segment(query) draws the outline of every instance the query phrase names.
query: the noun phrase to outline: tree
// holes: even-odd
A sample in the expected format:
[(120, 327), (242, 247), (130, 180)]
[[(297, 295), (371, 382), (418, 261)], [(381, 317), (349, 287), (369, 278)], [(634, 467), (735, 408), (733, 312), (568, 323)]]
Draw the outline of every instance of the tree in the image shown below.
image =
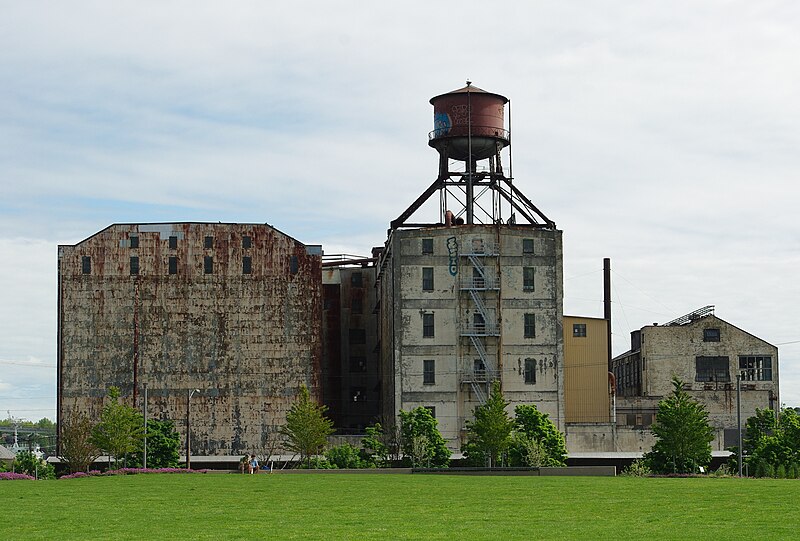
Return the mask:
[(540, 412), (534, 404), (522, 404), (515, 408), (516, 437), (511, 452), (512, 463), (523, 464), (531, 466), (538, 462), (537, 466), (564, 466), (567, 456), (566, 446), (564, 436), (550, 419), (548, 414)]
[(32, 452), (27, 451), (20, 451), (16, 456), (13, 465), (13, 471), (35, 477), (39, 479), (55, 479), (54, 466), (39, 458)]
[[(175, 429), (174, 422), (170, 420), (162, 420), (152, 419), (147, 421), (147, 468), (177, 468), (179, 463), (181, 444), (180, 436)], [(125, 464), (132, 467), (142, 467), (144, 451), (142, 447), (134, 453), (125, 456)]]
[(756, 415), (748, 419), (746, 423), (746, 436), (744, 442), (744, 449), (747, 454), (747, 461), (750, 471), (759, 473), (758, 463), (761, 463), (764, 471), (768, 465), (777, 473), (782, 465), (783, 470), (788, 473), (792, 471), (794, 465), (800, 464), (800, 415), (792, 408), (784, 408), (776, 420), (774, 411), (767, 409), (756, 409)]
[(437, 427), (438, 423), (426, 407), (418, 407), (410, 411), (399, 411), (401, 425), (400, 429), (401, 437), (401, 447), (405, 456), (410, 458), (414, 466), (422, 465), (441, 468), (448, 467), (451, 454)]
[(366, 436), (361, 441), (363, 449), (368, 461), (373, 465), (377, 467), (386, 467), (390, 462), (392, 442), (390, 441), (392, 436), (385, 431), (380, 423), (375, 423), (374, 425), (365, 427)]
[(506, 411), (508, 403), (503, 397), (500, 382), (496, 381), (493, 385), (490, 395), (485, 404), (477, 406), (474, 411), (475, 420), (467, 423), (467, 443), (462, 450), (467, 458), (472, 462), (476, 464), (488, 462), (489, 467), (494, 467), (510, 445), (512, 433), (515, 424)]
[(318, 404), (311, 399), (309, 391), (305, 385), (301, 385), (299, 396), (286, 415), (286, 425), (281, 429), (281, 433), (286, 436), (288, 449), (299, 454), (301, 462), (306, 462), (306, 468), (311, 466), (311, 457), (320, 453), (327, 444), (327, 437), (333, 433), (333, 422), (325, 416), (326, 406)]
[(703, 405), (689, 396), (683, 389), (683, 382), (676, 377), (672, 381), (674, 390), (671, 395), (659, 402), (656, 420), (651, 429), (657, 440), (651, 451), (646, 454), (645, 458), (652, 469), (658, 473), (690, 473), (697, 472), (701, 466), (706, 468), (711, 460), (711, 442), (713, 438), (713, 431), (708, 422), (708, 413)]
[(93, 442), (117, 461), (127, 455), (139, 451), (142, 446), (144, 435), (144, 418), (135, 408), (119, 402), (120, 392), (117, 387), (111, 387), (108, 394), (110, 401), (103, 409), (100, 422), (93, 429)]
[(74, 408), (70, 415), (66, 417), (62, 424), (60, 446), (61, 453), (59, 457), (66, 465), (70, 473), (87, 472), (92, 464), (102, 452), (95, 444), (93, 438), (94, 425), (85, 413), (81, 412)]

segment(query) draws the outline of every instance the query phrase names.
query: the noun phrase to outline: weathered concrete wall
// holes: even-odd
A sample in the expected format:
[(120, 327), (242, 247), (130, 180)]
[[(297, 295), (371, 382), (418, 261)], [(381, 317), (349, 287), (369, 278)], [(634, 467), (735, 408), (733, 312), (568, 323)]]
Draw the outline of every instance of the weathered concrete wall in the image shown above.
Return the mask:
[[(148, 385), (148, 416), (175, 420), (179, 432), (185, 437), (188, 390), (201, 389), (190, 401), (192, 454), (237, 454), (262, 448), (269, 437), (285, 420), (285, 414), (302, 383), (319, 398), (321, 343), (321, 249), (307, 246), (264, 224), (115, 224), (75, 246), (59, 246), (59, 302), (58, 403), (59, 419), (76, 407), (97, 420), (109, 387), (118, 386), (125, 401), (141, 409), (144, 385)], [(133, 257), (138, 258), (139, 272), (132, 275)], [(90, 272), (84, 273), (84, 257), (90, 258)], [(245, 274), (245, 258), (250, 258), (250, 273)]]
[[(525, 226), (495, 226), (473, 225), (392, 231), (380, 267), (381, 338), (384, 370), (383, 387), (385, 405), (394, 402), (386, 414), (395, 417), (399, 411), (421, 406), (434, 407), (440, 430), (452, 449), (459, 449), (463, 440), (465, 424), (493, 379), (500, 379), (511, 412), (516, 404), (534, 403), (563, 429), (564, 411), (563, 401), (562, 274), (561, 232)], [(469, 335), (479, 339), (487, 360), (485, 373), (476, 372), (475, 361), (481, 357)], [(525, 359), (535, 360), (535, 382), (525, 382)], [(532, 337), (525, 334), (525, 314), (533, 314), (535, 321), (535, 332)], [(425, 381), (424, 364), (425, 360), (435, 363), (434, 381)], [(476, 324), (477, 296), (488, 317)], [(524, 267), (533, 268), (533, 284), (524, 284)], [(425, 320), (433, 317), (433, 336), (425, 336)], [(523, 239), (533, 240), (534, 251), (526, 254), (523, 249)], [(425, 253), (422, 239), (431, 239), (432, 253)], [(483, 270), (481, 278), (476, 278), (476, 264)], [(433, 278), (433, 283), (424, 283), (427, 275)]]

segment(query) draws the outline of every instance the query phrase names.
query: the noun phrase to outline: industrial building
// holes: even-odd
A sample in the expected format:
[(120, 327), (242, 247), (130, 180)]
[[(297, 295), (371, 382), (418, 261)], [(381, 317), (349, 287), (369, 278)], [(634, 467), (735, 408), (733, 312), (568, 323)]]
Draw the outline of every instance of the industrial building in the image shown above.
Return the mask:
[(73, 246), (58, 246), (58, 319), (57, 408), (59, 422), (75, 408), (97, 420), (110, 386), (119, 387), (124, 401), (152, 415), (172, 419), (185, 439), (188, 426), (192, 451), (197, 454), (239, 454), (268, 447), (301, 385), (307, 385), (318, 398), (322, 346), (321, 319), (322, 297), (321, 246), (307, 246), (266, 224), (161, 223), (157, 224), (115, 224)]

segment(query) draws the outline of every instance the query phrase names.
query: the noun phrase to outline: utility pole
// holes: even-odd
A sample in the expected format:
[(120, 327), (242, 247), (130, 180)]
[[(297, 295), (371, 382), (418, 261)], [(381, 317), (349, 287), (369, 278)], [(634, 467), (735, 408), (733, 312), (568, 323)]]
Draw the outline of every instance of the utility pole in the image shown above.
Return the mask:
[(737, 373), (736, 377), (737, 379), (737, 417), (738, 439), (738, 474), (741, 479), (742, 476), (743, 458), (742, 437), (741, 414), (741, 373)]
[(200, 393), (199, 389), (195, 389), (187, 391), (187, 406), (186, 429), (186, 463), (187, 471), (191, 469), (190, 452), (190, 401), (193, 394), (197, 392)]
[(144, 397), (143, 411), (144, 423), (144, 435), (143, 458), (143, 468), (147, 469), (147, 404), (148, 398), (147, 391), (147, 383), (143, 383)]

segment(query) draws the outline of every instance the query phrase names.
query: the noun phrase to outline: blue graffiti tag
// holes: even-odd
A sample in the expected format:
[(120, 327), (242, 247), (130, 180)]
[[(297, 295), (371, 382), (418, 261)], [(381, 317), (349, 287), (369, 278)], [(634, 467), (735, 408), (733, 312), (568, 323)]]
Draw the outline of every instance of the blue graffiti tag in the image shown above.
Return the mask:
[(458, 272), (458, 243), (456, 237), (451, 237), (447, 239), (447, 247), (449, 255), (449, 271), (452, 276), (456, 276)]
[(449, 115), (445, 113), (436, 113), (434, 116), (434, 137), (440, 137), (448, 134), (452, 125)]

